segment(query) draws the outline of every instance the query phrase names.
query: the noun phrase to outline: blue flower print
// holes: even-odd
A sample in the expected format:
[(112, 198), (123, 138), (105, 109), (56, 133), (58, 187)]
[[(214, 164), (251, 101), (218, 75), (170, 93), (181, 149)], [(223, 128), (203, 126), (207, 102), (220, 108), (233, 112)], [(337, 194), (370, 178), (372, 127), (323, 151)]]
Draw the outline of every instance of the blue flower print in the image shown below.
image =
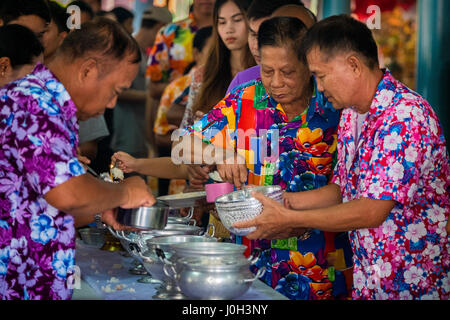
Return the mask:
[(288, 182), (292, 180), (291, 179), (293, 174), (293, 168), (295, 160), (295, 156), (293, 152), (285, 152), (281, 154), (280, 153), (280, 157), (279, 168), (281, 168), (281, 177), (284, 181)]
[(291, 191), (296, 192), (305, 191), (309, 190), (316, 189), (325, 185), (326, 185), (327, 181), (326, 176), (322, 175), (317, 175), (311, 172), (307, 172), (301, 175), (296, 175), (292, 181), (291, 180), (290, 187)]
[(74, 250), (70, 249), (66, 250), (60, 250), (54, 254), (52, 264), (53, 269), (55, 270), (58, 276), (62, 278), (66, 278), (68, 274), (72, 272), (74, 264)]
[(68, 164), (70, 172), (75, 176), (77, 176), (85, 173), (85, 171), (83, 167), (77, 159), (73, 159), (69, 160)]
[(70, 99), (70, 97), (68, 93), (64, 87), (60, 82), (55, 79), (50, 80), (45, 83), (46, 87), (50, 93), (55, 99), (62, 104), (63, 101), (66, 101)]
[(275, 290), (281, 293), (286, 296), (290, 299), (295, 300), (308, 300), (310, 293), (310, 285), (311, 279), (300, 274), (294, 273), (292, 272), (284, 278), (280, 279), (277, 286)]
[(4, 276), (6, 275), (9, 262), (9, 247), (4, 247), (6, 248), (0, 249), (0, 276)]
[(57, 233), (57, 229), (53, 225), (53, 219), (47, 215), (43, 214), (36, 218), (31, 220), (31, 237), (33, 241), (38, 242), (42, 244), (46, 244), (47, 242), (56, 238)]
[(28, 89), (35, 100), (36, 98), (39, 102), (39, 107), (47, 111), (49, 115), (57, 115), (61, 113), (60, 109), (57, 104), (55, 104), (52, 100), (52, 96), (41, 88), (36, 86), (32, 86)]
[(9, 228), (9, 226), (7, 222), (3, 220), (0, 220), (0, 228), (2, 228), (8, 230)]

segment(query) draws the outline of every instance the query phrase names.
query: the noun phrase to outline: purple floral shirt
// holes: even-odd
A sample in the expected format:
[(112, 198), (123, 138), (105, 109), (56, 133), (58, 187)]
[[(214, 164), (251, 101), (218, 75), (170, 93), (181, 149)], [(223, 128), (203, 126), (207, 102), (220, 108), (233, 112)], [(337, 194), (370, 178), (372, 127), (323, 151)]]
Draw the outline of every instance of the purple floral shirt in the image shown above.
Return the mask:
[(43, 64), (37, 64), (33, 72), (21, 79), (0, 88), (0, 299), (70, 299), (72, 294), (71, 286), (74, 267), (75, 243), (74, 219), (71, 215), (61, 212), (46, 202), (44, 196), (48, 191), (73, 177), (86, 173), (76, 157), (76, 147), (78, 143), (78, 126), (76, 116), (76, 108), (65, 88)]

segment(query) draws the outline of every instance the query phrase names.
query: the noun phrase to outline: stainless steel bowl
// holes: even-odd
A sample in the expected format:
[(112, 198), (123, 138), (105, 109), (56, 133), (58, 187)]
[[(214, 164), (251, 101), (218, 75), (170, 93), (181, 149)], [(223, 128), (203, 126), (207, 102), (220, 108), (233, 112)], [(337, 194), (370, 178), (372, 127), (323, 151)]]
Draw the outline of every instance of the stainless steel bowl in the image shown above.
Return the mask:
[(180, 243), (194, 243), (216, 241), (216, 239), (207, 236), (187, 235), (173, 235), (171, 236), (166, 236), (154, 237), (146, 240), (148, 250), (141, 256), (145, 269), (152, 274), (154, 278), (163, 282), (162, 286), (156, 297), (158, 298), (171, 299), (181, 299), (185, 298), (176, 282), (164, 272), (164, 267), (165, 263), (171, 264), (176, 262), (170, 259), (175, 255), (171, 247), (173, 244)]
[(217, 300), (232, 299), (242, 296), (249, 288), (253, 282), (264, 274), (266, 268), (261, 268), (255, 276), (250, 272), (249, 267), (250, 263), (234, 259), (226, 259), (191, 257), (179, 259), (177, 263), (182, 265), (181, 269), (173, 266), (165, 265), (165, 272), (169, 274), (177, 283), (183, 294), (190, 298), (199, 299)]
[(103, 230), (95, 228), (84, 228), (78, 230), (82, 240), (85, 244), (101, 248), (105, 242), (105, 230)]
[(151, 207), (141, 207), (133, 209), (127, 209), (119, 208), (117, 218), (118, 222), (124, 225), (146, 230), (151, 230), (153, 229), (160, 230), (164, 229), (167, 224), (168, 217), (169, 213), (169, 206), (168, 206), (162, 202), (158, 201)]
[(250, 220), (258, 216), (262, 212), (263, 208), (262, 204), (255, 197), (251, 196), (251, 192), (256, 191), (276, 201), (282, 202), (282, 190), (280, 186), (259, 186), (237, 191), (218, 197), (215, 202), (217, 211), (223, 225), (231, 232), (237, 235), (244, 236), (256, 229), (254, 228), (234, 228), (233, 225), (236, 222)]

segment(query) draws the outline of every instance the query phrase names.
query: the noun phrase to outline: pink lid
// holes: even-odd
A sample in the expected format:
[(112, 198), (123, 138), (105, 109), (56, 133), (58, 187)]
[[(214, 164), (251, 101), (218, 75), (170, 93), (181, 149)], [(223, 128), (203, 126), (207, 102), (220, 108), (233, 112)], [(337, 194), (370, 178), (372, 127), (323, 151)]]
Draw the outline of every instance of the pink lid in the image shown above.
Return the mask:
[(227, 182), (223, 182), (225, 183), (218, 183), (206, 184), (205, 186), (206, 196), (207, 202), (211, 203), (215, 202), (216, 198), (223, 195), (234, 191), (234, 186)]

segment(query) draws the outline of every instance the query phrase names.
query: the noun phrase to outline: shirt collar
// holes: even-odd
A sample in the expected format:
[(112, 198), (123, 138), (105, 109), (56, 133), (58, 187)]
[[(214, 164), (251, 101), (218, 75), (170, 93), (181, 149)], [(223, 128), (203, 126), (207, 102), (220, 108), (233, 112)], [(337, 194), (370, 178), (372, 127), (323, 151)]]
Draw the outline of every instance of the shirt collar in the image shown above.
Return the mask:
[(56, 101), (61, 109), (62, 115), (65, 120), (68, 120), (75, 116), (77, 109), (68, 92), (63, 85), (51, 71), (44, 65), (38, 62), (31, 74), (35, 76), (40, 82), (41, 86), (47, 90)]
[(391, 73), (388, 69), (382, 69), (383, 73), (384, 73), (383, 77), (379, 83), (374, 97), (371, 106), (369, 110), (368, 117), (376, 117), (392, 106), (392, 102), (395, 96), (396, 86), (397, 88), (397, 82)]
[[(329, 103), (321, 92), (317, 90), (317, 86), (316, 81), (313, 75), (312, 80), (314, 88), (313, 89), (313, 94), (311, 99), (306, 117), (306, 121), (310, 121), (316, 114), (321, 116), (325, 119), (327, 119), (327, 115), (324, 112), (328, 109), (338, 112), (332, 106), (330, 102)], [(266, 91), (258, 101), (259, 103), (265, 100), (268, 100), (268, 106), (275, 108), (279, 105)], [(262, 85), (261, 79), (259, 82)]]

